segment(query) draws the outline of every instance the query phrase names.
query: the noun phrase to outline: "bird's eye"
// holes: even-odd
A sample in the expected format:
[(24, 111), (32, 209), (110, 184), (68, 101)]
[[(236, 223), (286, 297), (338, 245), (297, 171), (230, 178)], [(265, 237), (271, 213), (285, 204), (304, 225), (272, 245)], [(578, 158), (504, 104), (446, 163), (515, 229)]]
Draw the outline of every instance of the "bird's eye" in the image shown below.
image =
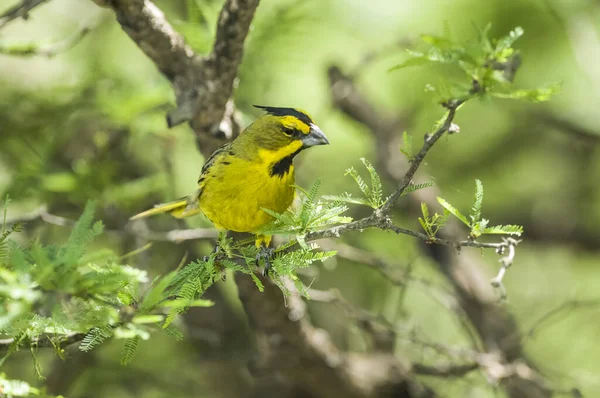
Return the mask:
[(294, 129), (290, 128), (286, 128), (284, 127), (282, 131), (284, 135), (289, 136), (287, 137), (292, 137), (294, 134)]

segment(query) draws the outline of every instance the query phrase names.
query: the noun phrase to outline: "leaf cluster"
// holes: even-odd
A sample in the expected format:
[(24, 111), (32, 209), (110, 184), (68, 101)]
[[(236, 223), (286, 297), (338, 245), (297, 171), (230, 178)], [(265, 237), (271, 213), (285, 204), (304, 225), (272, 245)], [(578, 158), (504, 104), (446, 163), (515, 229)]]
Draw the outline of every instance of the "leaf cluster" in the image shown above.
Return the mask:
[(262, 209), (274, 218), (274, 221), (265, 226), (259, 233), (269, 235), (277, 234), (290, 236), (294, 236), (303, 249), (307, 249), (308, 247), (304, 240), (306, 233), (339, 224), (348, 223), (352, 221), (351, 217), (341, 215), (349, 209), (341, 201), (336, 199), (327, 201), (323, 201), (318, 198), (318, 191), (322, 181), (318, 178), (307, 191), (297, 186), (300, 196), (300, 202), (290, 208), (283, 213), (277, 213), (269, 209)]
[(503, 225), (489, 226), (489, 220), (482, 217), (482, 206), (484, 193), (483, 186), (480, 180), (476, 179), (476, 190), (473, 204), (468, 218), (444, 199), (440, 197), (437, 198), (438, 202), (444, 207), (444, 214), (450, 213), (460, 220), (464, 224), (470, 228), (470, 239), (476, 239), (482, 235), (491, 234), (504, 234), (520, 236), (523, 232), (523, 227), (518, 225)]
[(12, 239), (11, 234), (20, 230), (19, 226), (6, 227), (8, 200), (5, 201), (3, 230), (0, 240), (0, 300), (8, 305), (0, 306), (0, 337), (12, 338), (13, 342), (0, 360), (0, 366), (14, 352), (23, 348), (29, 348), (33, 355), (35, 372), (42, 378), (42, 371), (36, 356), (36, 346), (42, 341), (51, 345), (59, 356), (64, 355), (61, 343), (74, 334), (86, 334), (79, 347), (82, 351), (88, 351), (110, 338), (126, 339), (123, 362), (130, 361), (135, 341), (148, 338), (151, 328), (160, 325), (164, 318), (164, 308), (168, 308), (170, 304), (165, 295), (165, 289), (173, 275), (155, 279), (144, 294), (141, 287), (149, 280), (146, 273), (121, 262), (122, 258), (107, 250), (91, 250), (91, 243), (103, 230), (102, 223), (93, 221), (94, 204), (89, 202), (64, 244), (44, 246), (38, 241), (34, 241), (27, 247), (22, 246)]
[[(345, 175), (350, 175), (355, 181), (363, 195), (362, 197), (353, 196), (349, 193), (345, 193), (341, 195), (327, 195), (322, 198), (330, 201), (337, 202), (365, 205), (375, 209), (382, 207), (388, 199), (383, 197), (383, 189), (380, 177), (373, 165), (364, 158), (359, 159), (364, 165), (370, 177), (371, 185), (367, 184), (364, 180), (353, 167), (347, 169)], [(419, 184), (411, 184), (402, 192), (402, 197), (417, 190), (433, 186), (433, 181)], [(412, 158), (412, 150), (410, 144), (403, 149), (407, 155)], [(406, 137), (411, 137), (405, 133), (405, 144), (412, 141)]]
[(427, 90), (437, 92), (443, 101), (447, 101), (453, 98), (468, 99), (474, 95), (516, 99), (525, 99), (535, 102), (547, 101), (560, 90), (560, 84), (553, 84), (546, 87), (530, 89), (523, 89), (515, 88), (512, 84), (517, 70), (521, 62), (521, 57), (519, 53), (514, 47), (515, 42), (525, 33), (521, 27), (516, 27), (505, 36), (495, 39), (490, 39), (489, 34), (492, 25), (488, 24), (483, 30), (478, 32), (479, 39), (465, 44), (454, 42), (447, 31), (444, 37), (429, 35), (421, 35), (423, 47), (422, 51), (407, 50), (408, 59), (389, 70), (395, 70), (411, 66), (434, 64), (449, 65), (454, 67), (461, 71), (464, 79), (450, 87), (443, 84), (438, 86), (428, 85)]

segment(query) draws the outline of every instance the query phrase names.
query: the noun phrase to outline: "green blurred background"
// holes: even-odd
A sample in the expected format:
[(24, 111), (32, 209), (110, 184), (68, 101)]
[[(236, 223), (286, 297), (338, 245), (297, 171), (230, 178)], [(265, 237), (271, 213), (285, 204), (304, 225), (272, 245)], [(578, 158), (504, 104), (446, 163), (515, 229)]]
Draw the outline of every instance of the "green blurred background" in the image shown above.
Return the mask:
[[(406, 58), (399, 44), (416, 39), (420, 33), (443, 35), (445, 25), (457, 42), (476, 38), (478, 28), (492, 22), (492, 36), (503, 35), (516, 26), (523, 26), (526, 35), (516, 44), (524, 59), (514, 84), (524, 88), (562, 81), (564, 90), (547, 105), (499, 100), (469, 103), (456, 117), (462, 133), (441, 140), (429, 155), (422, 171), (432, 176), (445, 199), (461, 209), (469, 209), (477, 177), (485, 184), (484, 216), (499, 224), (513, 223), (525, 225), (525, 239), (506, 278), (509, 300), (506, 305), (525, 334), (541, 316), (560, 305), (582, 301), (587, 305), (574, 304), (524, 341), (526, 351), (544, 374), (560, 388), (578, 387), (586, 397), (600, 396), (600, 191), (600, 125), (597, 120), (600, 98), (600, 2), (589, 0), (370, 0), (262, 0), (247, 43), (234, 99), (247, 124), (260, 114), (251, 104), (300, 107), (309, 111), (333, 145), (304, 153), (297, 159), (299, 184), (305, 187), (318, 177), (323, 179), (323, 195), (357, 190), (344, 171), (352, 165), (361, 170), (360, 156), (377, 162), (373, 134), (332, 107), (327, 68), (335, 64), (347, 72), (358, 70), (355, 82), (381, 113), (392, 117), (409, 112), (409, 129), (417, 143), (443, 111), (424, 87), (456, 76), (452, 68), (409, 68), (388, 74), (387, 69)], [(193, 188), (203, 161), (188, 125), (166, 128), (165, 115), (175, 102), (170, 85), (116, 23), (114, 15), (89, 1), (53, 0), (31, 12), (31, 19), (15, 21), (0, 31), (2, 48), (32, 42), (44, 46), (62, 40), (86, 25), (93, 29), (74, 48), (53, 58), (0, 56), (0, 192), (9, 192), (14, 200), (9, 212), (15, 216), (47, 205), (50, 213), (75, 219), (89, 198), (100, 200), (99, 215), (109, 230), (97, 244), (126, 253), (148, 242), (127, 231), (127, 217), (153, 204), (187, 194)], [(70, 397), (243, 397), (254, 382), (244, 367), (252, 354), (251, 335), (232, 280), (214, 285), (209, 295), (218, 301), (214, 310), (200, 309), (188, 317), (185, 341), (177, 343), (158, 336), (143, 344), (132, 364), (124, 368), (119, 363), (120, 342), (113, 342), (88, 355), (74, 352), (66, 362), (44, 355), (43, 366), (52, 390)], [(367, 267), (337, 259), (318, 267), (313, 287), (324, 289), (337, 287), (350, 302), (426, 334), (429, 339), (455, 346), (469, 342), (452, 312), (415, 287), (398, 288)], [(421, 254), (414, 239), (376, 231), (347, 235), (346, 241), (385, 257), (402, 268), (411, 263), (414, 275), (442, 284), (446, 283), (429, 259)], [(157, 1), (175, 27), (200, 54), (209, 51), (221, 1), (197, 0)], [(210, 251), (210, 242), (158, 243), (131, 262), (155, 275), (175, 268), (186, 251), (198, 257)], [(335, 306), (311, 302), (312, 322), (329, 330), (339, 346), (358, 351), (365, 349), (364, 338)], [(503, 392), (489, 385), (481, 374), (475, 372), (461, 379), (424, 379), (451, 397), (503, 397)], [(30, 223), (22, 239), (37, 237), (46, 242), (63, 241), (70, 229), (41, 223)], [(25, 352), (3, 365), (10, 377), (28, 380), (38, 385)], [(187, 226), (167, 217), (158, 217), (147, 222), (152, 231), (166, 231)], [(434, 354), (406, 343), (397, 345), (398, 354), (426, 361)], [(418, 230), (417, 216), (400, 213), (395, 217), (401, 225)], [(482, 259), (491, 274), (497, 271), (497, 256), (489, 250)], [(187, 222), (188, 227), (210, 226), (201, 216)], [(367, 66), (362, 63), (369, 53), (377, 55)], [(0, 12), (16, 2), (2, 0)], [(350, 210), (357, 217), (361, 209)]]

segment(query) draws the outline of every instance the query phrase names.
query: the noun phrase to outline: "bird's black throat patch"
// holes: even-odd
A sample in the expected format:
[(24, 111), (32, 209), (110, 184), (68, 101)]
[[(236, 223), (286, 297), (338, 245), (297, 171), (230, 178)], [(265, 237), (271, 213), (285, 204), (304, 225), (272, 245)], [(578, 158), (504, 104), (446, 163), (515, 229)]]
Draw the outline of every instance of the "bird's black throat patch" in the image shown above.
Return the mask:
[(269, 174), (272, 178), (276, 176), (281, 178), (288, 173), (293, 163), (293, 159), (302, 149), (302, 148), (291, 154), (272, 164), (270, 170)]

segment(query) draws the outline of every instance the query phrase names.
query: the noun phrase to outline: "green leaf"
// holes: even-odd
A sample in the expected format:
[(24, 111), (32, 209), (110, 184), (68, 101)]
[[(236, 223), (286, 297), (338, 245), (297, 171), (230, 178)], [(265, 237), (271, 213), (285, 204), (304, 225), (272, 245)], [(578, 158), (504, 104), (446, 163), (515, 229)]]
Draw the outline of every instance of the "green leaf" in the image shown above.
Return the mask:
[(403, 131), (403, 147), (400, 149), (403, 154), (406, 155), (409, 160), (413, 158), (412, 137), (412, 135), (407, 133), (407, 131)]
[(98, 221), (92, 225), (94, 215), (95, 201), (88, 201), (82, 214), (73, 228), (66, 244), (62, 249), (58, 256), (59, 262), (67, 266), (62, 268), (65, 273), (71, 268), (75, 266), (84, 253), (87, 246), (91, 241), (95, 237), (102, 233), (103, 227), (102, 223)]
[(87, 352), (99, 345), (107, 339), (113, 336), (113, 329), (109, 326), (104, 326), (102, 327), (96, 327), (91, 329), (86, 335), (79, 345), (79, 349), (84, 352)]
[(176, 327), (171, 324), (167, 327), (162, 330), (169, 336), (177, 341), (182, 341), (184, 337), (182, 332)]
[(437, 197), (437, 201), (447, 210), (456, 217), (462, 222), (466, 225), (470, 227), (470, 224), (467, 219), (459, 210), (455, 208), (445, 200), (441, 197)]
[(57, 192), (62, 193), (71, 192), (76, 189), (78, 184), (76, 176), (72, 173), (68, 172), (59, 172), (45, 175), (41, 180), (43, 189), (52, 192)]
[(517, 26), (516, 28), (509, 32), (509, 34), (501, 38), (496, 41), (496, 46), (494, 50), (495, 54), (500, 54), (504, 51), (512, 47), (512, 46), (524, 33), (523, 27)]
[(214, 302), (210, 300), (200, 299), (193, 300), (189, 300), (181, 298), (179, 299), (167, 300), (161, 303), (162, 307), (170, 308), (179, 307), (209, 307), (214, 305)]
[(501, 92), (492, 92), (491, 94), (496, 97), (502, 98), (513, 99), (525, 99), (534, 102), (545, 102), (550, 100), (553, 96), (561, 91), (562, 87), (562, 83), (555, 83), (545, 87), (534, 89), (519, 89), (511, 91), (507, 93)]
[(426, 203), (425, 202), (421, 202), (421, 208), (424, 219), (426, 220), (430, 219), (430, 215), (428, 207)]
[(163, 321), (165, 316), (161, 315), (137, 315), (139, 316), (136, 316), (132, 319), (132, 323), (137, 324), (150, 324), (159, 323)]
[(377, 172), (371, 163), (365, 158), (360, 159), (369, 173), (371, 180), (371, 186), (369, 200), (372, 208), (379, 208), (382, 204), (382, 200), (383, 190), (381, 181), (379, 176)]
[(484, 192), (483, 190), (483, 186), (480, 180), (476, 178), (476, 191), (473, 205), (472, 207), (470, 217), (472, 225), (476, 223), (480, 220), (481, 216), (482, 204)]
[(394, 71), (408, 67), (416, 66), (420, 66), (431, 63), (430, 61), (424, 54), (420, 53), (412, 52), (407, 60), (388, 69), (388, 73)]
[(423, 216), (424, 217), (419, 217), (418, 220), (426, 234), (431, 237), (432, 233), (430, 225), (430, 215), (428, 207), (426, 203), (425, 202), (421, 202), (421, 209)]
[(255, 284), (260, 292), (264, 292), (264, 286), (261, 280), (256, 276), (254, 272), (250, 272), (249, 274), (253, 280)]
[(177, 272), (171, 272), (162, 278), (158, 280), (158, 283), (152, 283), (141, 304), (139, 308), (140, 312), (146, 312), (150, 311), (154, 308), (164, 299), (169, 296), (165, 293), (166, 289), (170, 286), (177, 276)]
[(305, 194), (305, 198), (303, 202), (300, 217), (303, 226), (307, 225), (310, 219), (314, 209), (316, 205), (318, 191), (322, 182), (321, 179), (316, 179), (310, 188), (308, 192), (304, 192)]
[(435, 185), (435, 183), (433, 182), (424, 182), (426, 183), (416, 184), (412, 184), (406, 187), (401, 196), (404, 196), (421, 189), (427, 188)]
[(518, 225), (498, 225), (496, 226), (488, 227), (483, 230), (483, 234), (507, 234), (520, 236), (523, 232), (523, 227)]
[(362, 178), (353, 167), (349, 167), (351, 168), (346, 169), (345, 175), (349, 175), (354, 179), (362, 193), (366, 196), (364, 197), (370, 198), (371, 196), (371, 191), (367, 184), (366, 184)]
[(363, 198), (354, 197), (349, 193), (344, 193), (340, 195), (326, 195), (322, 197), (324, 200), (340, 202), (356, 204), (370, 206), (370, 202), (367, 199)]
[(139, 335), (137, 335), (131, 338), (130, 338), (125, 341), (123, 350), (121, 358), (121, 365), (128, 365), (132, 360), (136, 352), (140, 342), (141, 338)]

